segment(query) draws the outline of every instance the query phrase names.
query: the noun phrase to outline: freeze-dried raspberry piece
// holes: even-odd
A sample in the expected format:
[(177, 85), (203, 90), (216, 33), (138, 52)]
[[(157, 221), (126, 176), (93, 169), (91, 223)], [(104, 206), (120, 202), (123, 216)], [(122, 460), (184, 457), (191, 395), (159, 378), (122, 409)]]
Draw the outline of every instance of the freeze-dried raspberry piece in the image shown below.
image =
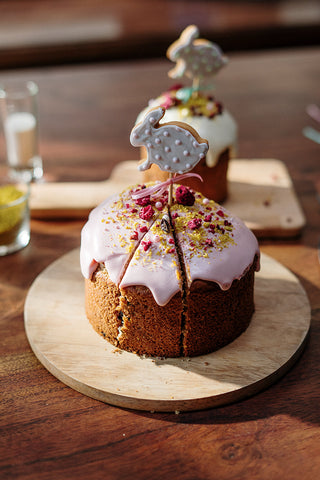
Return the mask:
[(151, 205), (146, 205), (148, 206), (143, 207), (140, 212), (139, 215), (140, 218), (144, 220), (150, 220), (152, 217), (154, 213), (154, 211)]
[(152, 244), (152, 242), (150, 241), (142, 241), (141, 243), (143, 247), (143, 250), (146, 251), (149, 249)]
[(136, 199), (135, 202), (137, 205), (141, 206), (145, 206), (149, 205), (151, 201), (150, 199), (150, 195), (147, 195), (141, 198)]
[(191, 220), (188, 223), (188, 227), (193, 230), (200, 228), (201, 224), (202, 224), (202, 220), (199, 218), (195, 218)]
[(185, 206), (191, 206), (193, 205), (195, 201), (195, 197), (193, 194), (187, 187), (183, 186), (179, 186), (176, 190), (175, 194), (177, 203), (181, 204)]

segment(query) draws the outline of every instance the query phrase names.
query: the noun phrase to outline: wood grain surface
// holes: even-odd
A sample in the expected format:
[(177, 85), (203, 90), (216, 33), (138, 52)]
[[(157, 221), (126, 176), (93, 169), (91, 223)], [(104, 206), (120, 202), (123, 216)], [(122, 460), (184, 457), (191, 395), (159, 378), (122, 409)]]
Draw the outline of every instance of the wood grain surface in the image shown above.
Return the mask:
[[(283, 162), (275, 159), (235, 159), (230, 162), (228, 174), (229, 194), (224, 206), (234, 214), (242, 218), (258, 238), (270, 236), (278, 238), (296, 236), (300, 234), (305, 224), (305, 217), (293, 187), (291, 179)], [(117, 164), (108, 180), (96, 182), (61, 182), (37, 183), (32, 185), (30, 204), (31, 213), (32, 217), (45, 219), (60, 218), (86, 218), (91, 210), (109, 196), (122, 191), (129, 186), (141, 182), (141, 174), (137, 169), (137, 161), (128, 161)]]
[(217, 0), (213, 1), (201, 0), (194, 2), (187, 0), (134, 0), (93, 0), (89, 1), (61, 0), (0, 0), (0, 68), (12, 68), (58, 64), (104, 61), (118, 59), (133, 59), (163, 57), (167, 48), (187, 25), (196, 22), (200, 29), (202, 36), (220, 44), (224, 51), (306, 45), (316, 45), (319, 41), (320, 13), (315, 1), (287, 0), (284, 5), (276, 1), (268, 2), (258, 2), (245, 0), (229, 1)]
[(210, 354), (191, 358), (147, 358), (117, 349), (95, 332), (85, 316), (83, 280), (79, 263), (79, 249), (75, 249), (57, 260), (38, 276), (28, 294), (25, 306), (25, 328), (31, 347), (42, 364), (59, 379), (81, 393), (113, 405), (140, 410), (182, 412), (219, 406), (245, 398), (269, 386), (288, 370), (298, 358), (305, 344), (310, 325), (310, 306), (305, 292), (295, 276), (273, 259), (265, 255), (261, 255), (261, 269), (255, 276), (255, 311), (249, 327), (239, 338), (224, 348)]
[[(122, 479), (233, 480), (243, 479), (266, 480), (316, 480), (320, 471), (320, 274), (318, 256), (320, 213), (316, 187), (319, 177), (319, 145), (303, 137), (301, 132), (305, 125), (319, 126), (305, 114), (306, 104), (319, 102), (320, 49), (314, 48), (231, 54), (229, 64), (217, 78), (216, 95), (235, 116), (239, 125), (239, 155), (243, 158), (276, 158), (285, 163), (306, 219), (306, 225), (299, 237), (288, 239), (260, 239), (261, 250), (294, 273), (305, 290), (311, 306), (311, 325), (309, 338), (301, 358), (279, 381), (255, 395), (236, 403), (205, 410), (177, 414), (141, 412), (112, 406), (83, 395), (63, 384), (38, 361), (27, 340), (23, 320), (24, 302), (32, 282), (51, 263), (80, 244), (80, 232), (85, 219), (31, 220), (31, 243), (19, 253), (0, 258), (0, 399), (0, 478), (9, 480)], [(98, 65), (4, 71), (0, 74), (1, 82), (13, 79), (33, 79), (40, 85), (40, 148), (44, 163), (46, 181), (71, 182), (101, 181), (107, 178), (119, 162), (138, 158), (138, 153), (129, 143), (129, 134), (138, 112), (150, 98), (171, 85), (167, 75), (169, 64), (165, 61), (134, 61)], [(3, 139), (0, 134), (0, 158), (6, 160)]]

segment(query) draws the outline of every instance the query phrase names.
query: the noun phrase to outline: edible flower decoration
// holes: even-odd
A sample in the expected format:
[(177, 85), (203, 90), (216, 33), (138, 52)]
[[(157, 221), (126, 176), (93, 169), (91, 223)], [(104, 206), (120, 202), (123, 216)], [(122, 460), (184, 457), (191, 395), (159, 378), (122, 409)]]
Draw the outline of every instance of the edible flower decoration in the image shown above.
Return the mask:
[(198, 117), (204, 116), (211, 119), (218, 115), (222, 114), (223, 110), (223, 106), (221, 102), (217, 101), (212, 94), (204, 95), (194, 95), (194, 89), (191, 87), (184, 87), (181, 84), (172, 86), (168, 91), (162, 93), (158, 99), (150, 101), (150, 107), (157, 104), (166, 109), (169, 109), (174, 107), (178, 109), (181, 118), (189, 116)]

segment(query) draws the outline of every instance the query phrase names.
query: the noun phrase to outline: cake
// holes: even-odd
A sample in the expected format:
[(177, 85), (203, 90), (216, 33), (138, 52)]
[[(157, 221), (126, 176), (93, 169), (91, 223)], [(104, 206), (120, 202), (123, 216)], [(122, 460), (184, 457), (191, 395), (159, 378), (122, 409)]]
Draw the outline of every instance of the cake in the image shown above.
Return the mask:
[[(222, 202), (228, 197), (228, 190), (227, 173), (230, 159), (236, 157), (237, 147), (237, 124), (230, 112), (218, 101), (211, 95), (199, 92), (198, 96), (182, 100), (179, 94), (183, 89), (183, 85), (176, 85), (155, 99), (149, 101), (148, 107), (142, 110), (137, 119), (137, 123), (141, 122), (148, 110), (160, 106), (166, 109), (163, 122), (180, 121), (185, 122), (196, 130), (200, 136), (208, 140), (209, 150), (205, 158), (192, 170), (203, 178), (203, 184), (193, 178), (186, 179), (182, 183), (190, 187), (201, 191), (205, 196), (218, 202)], [(158, 180), (162, 181), (168, 178), (168, 174), (154, 164), (150, 169), (145, 171), (142, 178), (143, 182)], [(145, 150), (141, 148), (141, 159), (145, 158)]]
[(86, 314), (95, 331), (117, 348), (141, 355), (164, 357), (194, 356), (206, 354), (218, 349), (231, 342), (247, 329), (254, 311), (254, 272), (259, 269), (259, 248), (256, 238), (243, 222), (217, 203), (183, 185), (172, 185), (172, 200), (168, 204), (168, 189), (162, 189), (155, 195), (148, 193), (159, 184), (150, 183), (129, 187), (120, 193), (108, 198), (91, 212), (81, 234), (80, 260), (82, 273), (85, 278), (85, 294)]
[[(196, 130), (201, 137), (206, 138), (210, 146), (206, 158), (202, 159), (193, 171), (203, 177), (203, 183), (199, 184), (194, 178), (189, 178), (182, 183), (202, 192), (205, 196), (218, 202), (222, 202), (227, 198), (228, 192), (227, 174), (230, 158), (236, 157), (237, 149), (237, 123), (229, 111), (209, 92), (213, 90), (212, 77), (228, 62), (217, 45), (205, 40), (198, 38), (199, 32), (197, 26), (191, 25), (182, 32), (179, 39), (170, 46), (167, 52), (168, 58), (176, 63), (175, 67), (169, 71), (169, 77), (179, 79), (184, 76), (188, 77), (193, 80), (191, 88), (180, 84), (173, 85), (169, 90), (149, 101), (148, 106), (138, 115), (137, 124), (141, 121), (149, 109), (160, 106), (166, 108), (163, 122), (180, 121), (185, 122)], [(143, 173), (143, 182), (166, 179), (168, 174), (160, 169), (154, 164), (150, 169)], [(141, 148), (141, 159), (145, 158), (145, 150)]]

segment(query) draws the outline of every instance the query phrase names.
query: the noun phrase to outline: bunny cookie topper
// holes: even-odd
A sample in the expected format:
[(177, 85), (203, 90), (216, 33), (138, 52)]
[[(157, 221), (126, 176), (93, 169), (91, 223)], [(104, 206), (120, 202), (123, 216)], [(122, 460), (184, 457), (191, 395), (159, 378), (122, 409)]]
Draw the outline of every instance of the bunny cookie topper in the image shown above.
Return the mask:
[(130, 141), (133, 146), (142, 146), (146, 147), (147, 153), (147, 159), (137, 167), (140, 171), (147, 170), (154, 163), (158, 165), (160, 169), (172, 173), (177, 173), (182, 174), (188, 172), (193, 169), (198, 162), (206, 156), (209, 147), (207, 140), (201, 138), (194, 129), (185, 123), (179, 122), (171, 122), (159, 124), (159, 122), (165, 113), (164, 107), (158, 107), (148, 111), (145, 116), (142, 122), (136, 125), (133, 129), (130, 136)]
[(172, 61), (176, 62), (176, 66), (167, 74), (172, 78), (179, 78), (185, 75), (194, 80), (197, 79), (198, 83), (206, 77), (210, 77), (214, 75), (227, 63), (227, 59), (223, 54), (219, 46), (207, 40), (198, 38), (199, 34), (198, 28), (194, 25), (189, 25), (182, 33), (179, 39), (170, 46), (167, 51), (167, 57)]

